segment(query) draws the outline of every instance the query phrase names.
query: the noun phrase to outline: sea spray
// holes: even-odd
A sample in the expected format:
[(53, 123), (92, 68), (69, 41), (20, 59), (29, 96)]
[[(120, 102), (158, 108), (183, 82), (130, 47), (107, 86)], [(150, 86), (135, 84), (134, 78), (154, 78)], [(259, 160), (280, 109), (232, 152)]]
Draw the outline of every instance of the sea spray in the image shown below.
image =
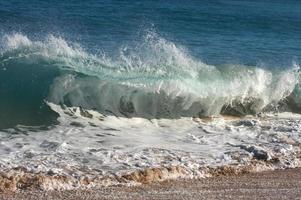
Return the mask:
[[(51, 71), (55, 70), (59, 72), (57, 75), (50, 77), (51, 83), (43, 88), (43, 95), (39, 95), (39, 102), (48, 101), (54, 103), (93, 109), (105, 114), (112, 114), (116, 116), (154, 118), (175, 118), (192, 116), (196, 117), (217, 115), (221, 113), (239, 115), (255, 114), (264, 111), (277, 111), (278, 104), (298, 90), (299, 78), (299, 67), (296, 63), (291, 67), (284, 70), (270, 70), (254, 66), (234, 65), (211, 66), (189, 55), (188, 51), (184, 48), (164, 39), (155, 34), (148, 33), (142, 43), (133, 47), (122, 47), (118, 56), (112, 58), (102, 55), (98, 55), (87, 52), (77, 44), (68, 42), (61, 37), (50, 35), (42, 40), (31, 40), (26, 36), (19, 33), (4, 36), (0, 59), (2, 70), (12, 67), (24, 68), (24, 77), (30, 76), (33, 72), (29, 70), (27, 75), (26, 68), (31, 69), (33, 65), (38, 70), (43, 69), (43, 73), (47, 74)], [(295, 107), (291, 112), (299, 112), (299, 107)], [(294, 101), (298, 101), (297, 97)]]

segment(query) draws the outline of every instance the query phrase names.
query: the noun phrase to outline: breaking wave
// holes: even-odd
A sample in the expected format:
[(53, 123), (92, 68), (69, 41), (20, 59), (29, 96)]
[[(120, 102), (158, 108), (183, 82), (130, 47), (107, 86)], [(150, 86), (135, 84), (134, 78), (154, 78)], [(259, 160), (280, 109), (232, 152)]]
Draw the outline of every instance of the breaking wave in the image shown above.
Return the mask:
[(38, 125), (51, 121), (58, 116), (48, 107), (46, 102), (70, 106), (76, 106), (88, 109), (93, 109), (105, 114), (112, 114), (117, 116), (155, 118), (175, 118), (189, 116), (206, 116), (222, 114), (244, 115), (270, 111), (283, 111), (300, 112), (301, 102), (299, 85), (300, 77), (300, 72), (298, 64), (294, 63), (288, 68), (281, 70), (270, 70), (256, 66), (231, 65), (215, 66), (209, 65), (189, 55), (186, 49), (164, 39), (153, 33), (146, 35), (141, 43), (137, 45), (120, 48), (119, 55), (114, 58), (90, 53), (77, 44), (68, 42), (62, 38), (51, 35), (42, 40), (31, 40), (25, 35), (16, 33), (2, 37), (0, 60), (0, 95), (1, 123), (0, 128), (17, 124), (37, 122)]

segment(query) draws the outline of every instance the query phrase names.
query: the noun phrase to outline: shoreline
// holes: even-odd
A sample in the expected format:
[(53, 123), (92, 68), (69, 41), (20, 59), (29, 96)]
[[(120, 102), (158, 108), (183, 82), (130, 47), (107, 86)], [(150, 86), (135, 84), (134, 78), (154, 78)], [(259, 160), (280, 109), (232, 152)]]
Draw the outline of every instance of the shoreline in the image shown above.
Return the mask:
[[(12, 193), (20, 191), (38, 190), (45, 191), (55, 191), (80, 190), (94, 190), (106, 187), (133, 187), (143, 185), (148, 185), (167, 181), (188, 180), (204, 179), (216, 177), (238, 176), (251, 173), (280, 170), (278, 169), (290, 169), (288, 168), (283, 168), (277, 165), (280, 160), (274, 159), (268, 161), (264, 160), (259, 160), (253, 159), (250, 163), (243, 165), (227, 165), (211, 167), (210, 166), (193, 169), (186, 168), (182, 166), (165, 166), (154, 168), (148, 168), (137, 170), (123, 174), (102, 176), (103, 175), (93, 175), (88, 172), (78, 177), (56, 173), (52, 171), (35, 173), (27, 170), (23, 167), (19, 167), (0, 172), (0, 193)], [(301, 167), (299, 165), (294, 168)]]
[(20, 190), (14, 193), (4, 193), (0, 194), (0, 199), (17, 199), (15, 200), (22, 199), (56, 199), (75, 200), (83, 199), (87, 200), (98, 199), (119, 199), (123, 198), (132, 199), (216, 199), (220, 198), (225, 199), (267, 199), (271, 198), (276, 199), (296, 199), (301, 197), (301, 168), (296, 168), (294, 169), (289, 169), (242, 174), (238, 175), (233, 175), (213, 177), (200, 179), (178, 179), (170, 180), (148, 184), (144, 184), (140, 186), (112, 186), (93, 189), (81, 190), (81, 189), (57, 191), (44, 191), (36, 189), (24, 190)]

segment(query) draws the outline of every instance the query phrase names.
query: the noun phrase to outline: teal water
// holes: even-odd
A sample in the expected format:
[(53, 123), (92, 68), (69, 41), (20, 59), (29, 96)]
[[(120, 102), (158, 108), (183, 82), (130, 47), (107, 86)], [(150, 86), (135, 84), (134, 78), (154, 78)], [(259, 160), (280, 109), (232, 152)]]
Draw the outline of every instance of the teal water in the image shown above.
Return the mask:
[(239, 115), (252, 114), (268, 111), (285, 111), (300, 112), (299, 99), (299, 62), (301, 55), (301, 3), (296, 0), (282, 1), (278, 0), (252, 1), (245, 0), (239, 1), (230, 0), (216, 1), (132, 1), (41, 1), (31, 0), (25, 1), (0, 1), (0, 33), (1, 37), (0, 54), (0, 128), (12, 127), (18, 124), (33, 125), (42, 125), (56, 123), (57, 114), (47, 106), (47, 102), (96, 110), (102, 113), (130, 117), (137, 116), (147, 118), (177, 118), (183, 116), (205, 116), (223, 113)]

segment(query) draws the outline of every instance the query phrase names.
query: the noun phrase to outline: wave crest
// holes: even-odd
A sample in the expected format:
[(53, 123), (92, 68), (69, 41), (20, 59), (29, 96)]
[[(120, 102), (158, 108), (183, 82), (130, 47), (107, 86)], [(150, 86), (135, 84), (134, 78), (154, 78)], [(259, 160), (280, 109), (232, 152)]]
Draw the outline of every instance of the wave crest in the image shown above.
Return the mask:
[(119, 55), (114, 58), (110, 58), (104, 55), (96, 55), (86, 51), (78, 45), (67, 41), (62, 38), (51, 35), (43, 40), (33, 41), (21, 34), (5, 35), (0, 60), (3, 67), (13, 63), (47, 66), (47, 69), (56, 68), (60, 69), (60, 75), (54, 78), (47, 96), (47, 101), (59, 104), (66, 104), (72, 106), (79, 106), (90, 109), (95, 109), (102, 112), (125, 116), (158, 117), (205, 116), (223, 113), (242, 114), (254, 114), (266, 110), (275, 110), (284, 99), (292, 96), (294, 104), (299, 106), (299, 91), (298, 87), (300, 78), (299, 66), (295, 64), (288, 68), (281, 71), (277, 70), (269, 70), (254, 66), (232, 65), (214, 66), (208, 65), (189, 55), (188, 51), (184, 48), (164, 39), (153, 33), (149, 33), (139, 45), (120, 47)]

